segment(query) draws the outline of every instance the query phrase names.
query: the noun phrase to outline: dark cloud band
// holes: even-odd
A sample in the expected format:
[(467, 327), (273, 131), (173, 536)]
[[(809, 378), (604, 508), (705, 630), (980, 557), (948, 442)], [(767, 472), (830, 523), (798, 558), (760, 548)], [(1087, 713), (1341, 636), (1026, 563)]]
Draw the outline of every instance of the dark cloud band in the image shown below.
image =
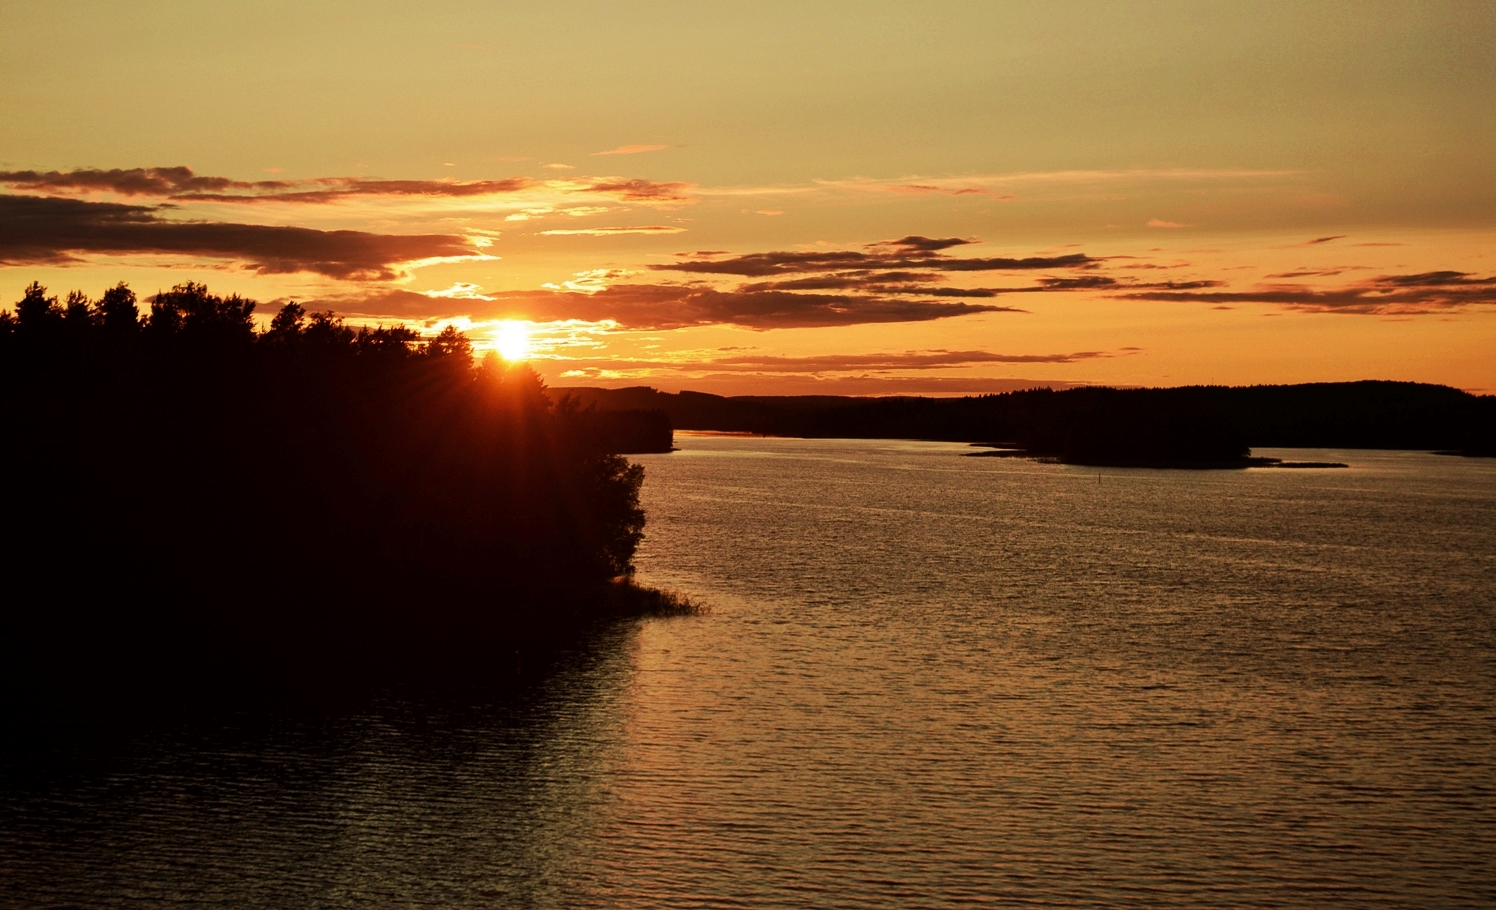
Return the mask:
[[(243, 181), (195, 174), (188, 166), (121, 169), (81, 169), (70, 171), (0, 171), (0, 185), (31, 193), (59, 194), (105, 192), (126, 196), (146, 196), (185, 202), (246, 203), (267, 202), (324, 204), (355, 197), (430, 197), (465, 198), (516, 193), (541, 185), (527, 177), (515, 177), (493, 180), (398, 180), (355, 177), (327, 177), (302, 180)], [(544, 184), (562, 194), (588, 194), (606, 196), (626, 202), (651, 203), (676, 203), (690, 201), (689, 184), (617, 177), (595, 177)]]
[(1408, 275), (1389, 275), (1341, 288), (1321, 290), (1296, 285), (1267, 287), (1245, 291), (1157, 290), (1116, 295), (1124, 299), (1139, 300), (1195, 302), (1219, 305), (1242, 304), (1268, 304), (1306, 312), (1370, 315), (1414, 315), (1448, 311), (1467, 307), (1496, 304), (1496, 276), (1483, 278), (1457, 271), (1438, 271)]
[(188, 193), (222, 193), (232, 190), (262, 192), (275, 192), (289, 189), (295, 185), (281, 181), (246, 182), (217, 177), (196, 175), (189, 167), (170, 167), (115, 169), (80, 169), (66, 172), (33, 170), (0, 172), (0, 183), (12, 188), (35, 192), (110, 192), (122, 195), (167, 197)]
[(940, 250), (969, 242), (964, 240), (933, 240), (921, 237), (906, 237), (901, 240), (868, 244), (864, 251), (851, 250), (798, 252), (784, 251), (748, 254), (725, 259), (695, 259), (651, 265), (650, 268), (658, 270), (754, 277), (762, 277), (858, 269), (870, 271), (908, 270), (951, 271), (1017, 271), (1093, 267), (1097, 261), (1083, 253), (1051, 257), (1009, 258), (1005, 257), (961, 258), (944, 255)]
[(594, 322), (612, 320), (629, 329), (667, 329), (726, 323), (756, 329), (825, 327), (875, 323), (919, 322), (986, 312), (1012, 312), (1014, 308), (968, 303), (853, 295), (793, 293), (780, 291), (722, 291), (709, 288), (669, 285), (620, 284), (592, 294), (545, 290), (514, 292), (483, 298), (436, 298), (403, 290), (356, 299), (312, 302), (315, 307), (325, 306), (350, 315), (418, 319), (467, 315), (477, 319), (521, 318), (539, 321), (578, 320)]
[(10, 265), (68, 262), (83, 254), (165, 254), (236, 260), (261, 273), (313, 272), (341, 279), (389, 279), (399, 275), (398, 265), (424, 259), (470, 256), (476, 252), (467, 239), (456, 235), (386, 235), (355, 231), (325, 231), (299, 227), (210, 222), (177, 222), (164, 219), (156, 209), (144, 206), (12, 195), (0, 197), (0, 262)]

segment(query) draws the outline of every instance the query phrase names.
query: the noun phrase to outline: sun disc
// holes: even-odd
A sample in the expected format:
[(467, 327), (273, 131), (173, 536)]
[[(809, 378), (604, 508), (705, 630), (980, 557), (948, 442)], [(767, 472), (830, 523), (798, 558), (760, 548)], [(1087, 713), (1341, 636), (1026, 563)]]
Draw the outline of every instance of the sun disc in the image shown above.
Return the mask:
[(505, 321), (500, 323), (495, 335), (495, 341), (498, 352), (507, 361), (517, 361), (525, 359), (529, 351), (529, 336), (528, 329), (525, 323), (517, 321)]

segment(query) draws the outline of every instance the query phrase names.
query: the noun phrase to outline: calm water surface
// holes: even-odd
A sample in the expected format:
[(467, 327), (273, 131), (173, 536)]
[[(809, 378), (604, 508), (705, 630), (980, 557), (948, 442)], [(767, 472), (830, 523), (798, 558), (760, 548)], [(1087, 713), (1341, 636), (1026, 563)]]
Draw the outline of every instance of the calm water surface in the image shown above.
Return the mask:
[(681, 589), (713, 606), (708, 617), (631, 622), (599, 635), (518, 692), (495, 701), (389, 697), (355, 712), (170, 724), (100, 735), (14, 730), (0, 759), (0, 904), (11, 906), (455, 907), (1488, 906), (1496, 902), (1496, 463), (1411, 453), (1294, 451), (1292, 457), (1350, 461), (1351, 470), (1198, 472), (1100, 470), (961, 456), (964, 445), (681, 436), (679, 453), (645, 457), (649, 535), (638, 560), (642, 580)]

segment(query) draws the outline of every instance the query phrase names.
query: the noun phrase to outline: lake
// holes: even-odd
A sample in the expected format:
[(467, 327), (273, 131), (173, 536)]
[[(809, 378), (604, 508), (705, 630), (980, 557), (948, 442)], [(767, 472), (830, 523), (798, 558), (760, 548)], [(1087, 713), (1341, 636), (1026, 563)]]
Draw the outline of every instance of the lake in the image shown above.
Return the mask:
[(634, 621), (603, 630), (501, 698), (386, 696), (355, 710), (171, 722), (108, 731), (14, 730), (0, 759), (0, 902), (8, 906), (439, 907), (1049, 907), (1487, 906), (1496, 900), (1496, 462), (1400, 452), (1259, 449), (1254, 454), (1351, 464), (1348, 470), (1161, 471), (1083, 468), (962, 455), (969, 447), (943, 443), (680, 436), (675, 454), (642, 456), (649, 527), (637, 561), (641, 581), (676, 588), (711, 606), (708, 616)]

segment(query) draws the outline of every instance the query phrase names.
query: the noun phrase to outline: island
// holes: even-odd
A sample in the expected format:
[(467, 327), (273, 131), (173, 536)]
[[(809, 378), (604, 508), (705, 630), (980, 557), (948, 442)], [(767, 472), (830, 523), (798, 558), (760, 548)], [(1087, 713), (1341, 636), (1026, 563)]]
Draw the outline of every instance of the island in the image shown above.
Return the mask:
[(677, 430), (703, 430), (814, 438), (902, 438), (977, 443), (1008, 457), (1035, 457), (1073, 464), (1183, 468), (1329, 467), (1340, 463), (1280, 462), (1251, 455), (1252, 448), (1415, 449), (1475, 457), (1496, 454), (1496, 396), (1474, 394), (1444, 386), (1409, 382), (1362, 381), (1281, 385), (1138, 388), (1078, 387), (1055, 391), (1047, 388), (965, 397), (718, 396), (688, 391), (668, 393), (649, 388), (571, 388), (564, 393), (599, 410), (651, 409), (665, 412)]

